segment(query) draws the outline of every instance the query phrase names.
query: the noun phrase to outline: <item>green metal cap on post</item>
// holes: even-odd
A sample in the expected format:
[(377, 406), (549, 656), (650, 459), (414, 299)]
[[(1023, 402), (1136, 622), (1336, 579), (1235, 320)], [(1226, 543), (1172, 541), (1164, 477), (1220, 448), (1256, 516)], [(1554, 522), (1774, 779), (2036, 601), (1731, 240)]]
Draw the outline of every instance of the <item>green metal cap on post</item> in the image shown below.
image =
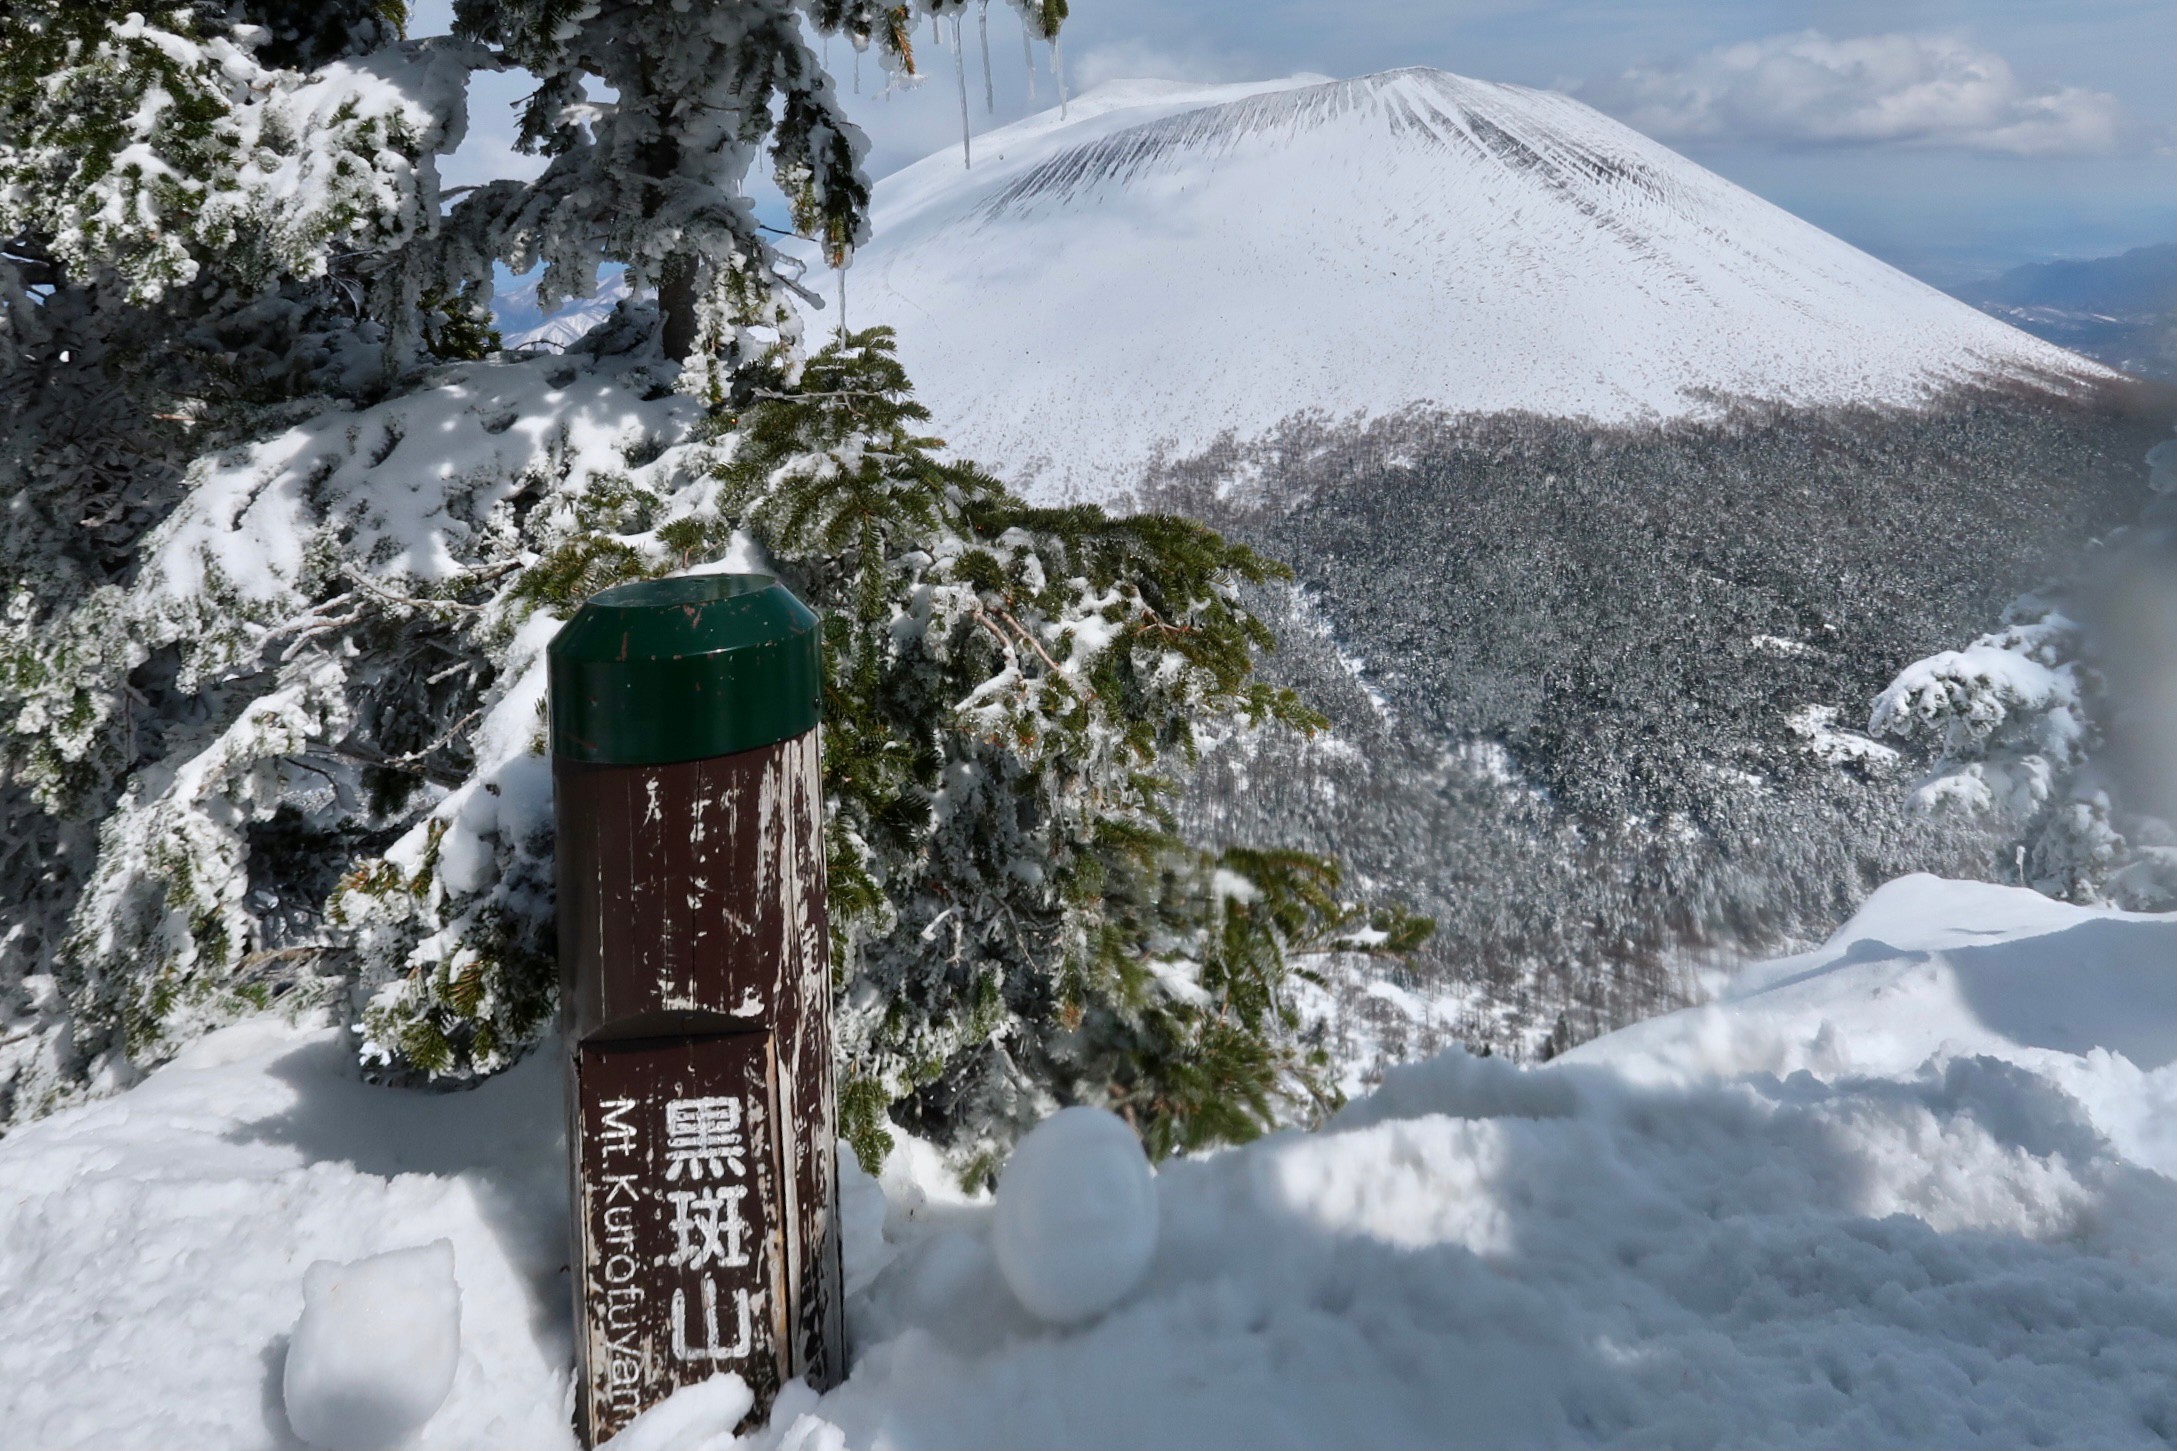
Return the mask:
[(655, 765), (720, 756), (776, 743), (808, 731), (819, 721), (822, 676), (817, 617), (776, 580), (764, 575), (712, 574), (637, 582), (605, 590), (585, 602), (549, 645), (551, 726), (554, 754), (573, 761), (609, 765)]

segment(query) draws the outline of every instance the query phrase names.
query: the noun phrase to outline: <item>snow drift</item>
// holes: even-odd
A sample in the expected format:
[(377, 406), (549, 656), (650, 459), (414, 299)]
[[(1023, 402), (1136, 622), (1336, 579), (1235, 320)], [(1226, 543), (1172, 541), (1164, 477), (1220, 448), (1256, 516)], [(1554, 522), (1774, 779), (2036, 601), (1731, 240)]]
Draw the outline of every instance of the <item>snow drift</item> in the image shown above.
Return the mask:
[[(791, 1389), (754, 1446), (1976, 1445), (2177, 1443), (2177, 1244), (2177, 918), (2083, 910), (2013, 888), (1914, 877), (1882, 888), (1823, 949), (1749, 969), (1713, 1004), (1634, 1026), (1533, 1070), (1457, 1052), (1399, 1070), (1327, 1127), (1161, 1168), (1157, 1256), (1135, 1292), (1086, 1326), (1054, 1330), (1016, 1303), (993, 1254), (991, 1204), (950, 1191), (927, 1149), (905, 1140), (878, 1183), (847, 1172), (848, 1290), (856, 1366), (829, 1396)], [(363, 1086), (333, 1033), (264, 1019), (214, 1033), (132, 1091), (19, 1129), (0, 1147), (0, 1421), (21, 1446), (291, 1446), (277, 1387), (308, 1264), (448, 1238), (460, 1264), (459, 1354), (451, 1397), (413, 1443), (420, 1448), (567, 1447), (568, 1340), (559, 1105), (548, 1054), (467, 1095), (429, 1096)], [(685, 1392), (622, 1437), (629, 1447), (725, 1448), (747, 1398), (723, 1380)]]
[(1114, 496), (1161, 450), (1185, 457), (1230, 431), (1243, 443), (1300, 411), (1379, 416), (1419, 403), (1451, 412), (1520, 410), (1621, 424), (1697, 414), (1732, 396), (1805, 404), (1920, 402), (1951, 384), (2034, 379), (2064, 388), (2112, 374), (1927, 287), (1572, 99), (1556, 94), (1411, 68), (1338, 82), (1312, 76), (1238, 87), (1114, 81), (1071, 104), (976, 138), (972, 170), (952, 148), (886, 177), (875, 189), (872, 240), (847, 274), (848, 323), (896, 325), (903, 359), (953, 446), (1040, 498)]

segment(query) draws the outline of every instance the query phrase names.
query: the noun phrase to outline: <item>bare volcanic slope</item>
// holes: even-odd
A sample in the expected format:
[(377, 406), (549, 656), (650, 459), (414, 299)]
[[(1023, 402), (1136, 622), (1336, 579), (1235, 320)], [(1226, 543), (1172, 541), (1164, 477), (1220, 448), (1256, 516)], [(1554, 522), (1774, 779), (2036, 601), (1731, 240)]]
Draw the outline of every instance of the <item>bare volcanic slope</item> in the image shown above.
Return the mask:
[(1704, 415), (1728, 397), (1801, 404), (1913, 404), (1952, 384), (2026, 378), (2066, 389), (2108, 375), (2096, 365), (2002, 324), (1878, 261), (1566, 96), (1412, 68), (1338, 82), (1307, 77), (1243, 87), (1123, 81), (976, 140), (972, 169), (951, 148), (879, 183), (872, 241), (846, 278), (849, 323), (898, 326), (903, 358), (952, 443), (1038, 498), (1108, 497), (1131, 486), (1147, 460), (1195, 454), (1228, 430), (1243, 444), (1299, 411), (1377, 417), (1417, 403), (1452, 413), (1518, 411), (1620, 424)]

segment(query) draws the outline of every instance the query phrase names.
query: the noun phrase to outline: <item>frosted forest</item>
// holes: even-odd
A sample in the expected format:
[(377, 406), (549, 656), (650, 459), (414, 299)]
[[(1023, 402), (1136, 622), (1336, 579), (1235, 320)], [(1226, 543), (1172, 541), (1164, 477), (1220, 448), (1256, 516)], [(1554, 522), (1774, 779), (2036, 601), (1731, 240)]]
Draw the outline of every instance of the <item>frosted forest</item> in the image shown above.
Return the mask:
[[(1068, 0), (200, 0), (135, 9), (21, 0), (0, 17), (0, 1409), (32, 1446), (617, 1447), (2176, 1444), (2177, 1174), (2177, 407), (2168, 387), (2054, 345), (1922, 283), (1669, 149), (1641, 108), (1406, 65), (1351, 79), (1141, 81), (1067, 54)], [(847, 1354), (840, 1374), (756, 1371), (749, 1306), (673, 1291), (672, 1332), (638, 1357), (585, 1320), (584, 1119), (568, 1108), (549, 650), (604, 590), (728, 573), (771, 575), (817, 615), (836, 1200), (818, 1207)], [(760, 1121), (690, 1090), (672, 1101), (671, 1268), (749, 1264), (723, 1166)], [(903, 162), (869, 118), (896, 96), (941, 116), (947, 143)], [(662, 1390), (605, 1424), (583, 1400), (623, 1362), (668, 1367)], [(505, 174), (453, 181), (503, 131)]]

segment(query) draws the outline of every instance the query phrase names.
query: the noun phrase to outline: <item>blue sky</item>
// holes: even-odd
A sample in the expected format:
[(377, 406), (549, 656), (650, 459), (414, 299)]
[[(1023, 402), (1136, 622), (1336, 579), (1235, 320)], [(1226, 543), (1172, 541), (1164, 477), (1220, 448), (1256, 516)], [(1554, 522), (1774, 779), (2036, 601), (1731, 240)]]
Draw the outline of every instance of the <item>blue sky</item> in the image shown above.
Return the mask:
[[(1927, 280), (1950, 284), (2047, 257), (2100, 255), (2176, 237), (2177, 6), (2161, 0), (1408, 0), (1074, 0), (1062, 54), (1072, 89), (1126, 76), (1232, 81), (1310, 71), (1341, 77), (1412, 64), (1570, 92), (1756, 192)], [(851, 51), (835, 41), (831, 56), (858, 119), (872, 135), (872, 169), (880, 174), (958, 139), (958, 101), (950, 51), (932, 46), (923, 27), (924, 84), (885, 95), (874, 61), (864, 61), (861, 95), (852, 97)], [(1030, 111), (1018, 21), (1002, 0), (988, 14), (997, 108), (985, 111), (975, 21), (965, 27), (974, 128), (987, 129)], [(472, 101), (472, 141), (450, 169), (458, 181), (528, 169), (511, 151), (508, 103), (523, 90), (518, 77), (485, 77)], [(418, 5), (412, 34), (445, 29), (446, 0)], [(1038, 45), (1037, 110), (1053, 101), (1048, 55)]]

